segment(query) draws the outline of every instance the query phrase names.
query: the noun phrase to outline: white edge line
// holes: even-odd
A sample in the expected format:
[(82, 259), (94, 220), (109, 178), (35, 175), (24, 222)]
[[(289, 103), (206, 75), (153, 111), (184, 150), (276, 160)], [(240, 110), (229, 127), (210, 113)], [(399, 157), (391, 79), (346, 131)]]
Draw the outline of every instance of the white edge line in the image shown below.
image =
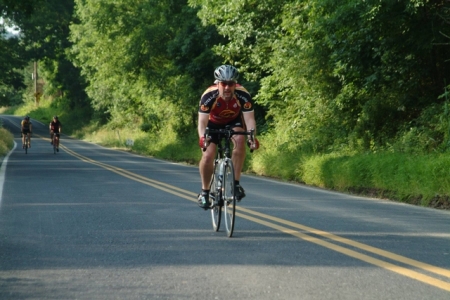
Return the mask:
[(3, 187), (5, 179), (6, 168), (8, 160), (10, 155), (15, 149), (17, 145), (17, 144), (14, 140), (14, 145), (12, 149), (6, 156), (1, 164), (0, 171), (0, 205), (1, 207), (3, 191)]

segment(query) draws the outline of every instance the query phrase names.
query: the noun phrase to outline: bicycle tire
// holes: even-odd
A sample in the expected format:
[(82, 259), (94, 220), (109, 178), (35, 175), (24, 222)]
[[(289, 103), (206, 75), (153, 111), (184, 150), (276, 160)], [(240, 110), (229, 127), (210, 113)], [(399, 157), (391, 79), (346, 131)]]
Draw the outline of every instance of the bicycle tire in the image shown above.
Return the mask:
[(55, 133), (53, 136), (53, 148), (54, 154), (56, 154), (58, 145), (57, 146), (58, 141)]
[(215, 162), (213, 176), (210, 187), (210, 201), (213, 201), (213, 206), (211, 210), (211, 214), (212, 220), (213, 230), (217, 232), (219, 230), (221, 222), (222, 211), (222, 207), (223, 205), (220, 200), (221, 200), (222, 194), (221, 189), (220, 191), (218, 187), (219, 171), (219, 167), (217, 162)]
[(227, 235), (228, 237), (232, 237), (234, 229), (235, 221), (236, 198), (234, 194), (235, 189), (234, 172), (234, 168), (231, 160), (229, 158), (225, 163), (224, 167), (223, 190), (224, 210), (225, 224)]
[(25, 154), (27, 154), (28, 150), (28, 136), (25, 136), (25, 145), (24, 143)]

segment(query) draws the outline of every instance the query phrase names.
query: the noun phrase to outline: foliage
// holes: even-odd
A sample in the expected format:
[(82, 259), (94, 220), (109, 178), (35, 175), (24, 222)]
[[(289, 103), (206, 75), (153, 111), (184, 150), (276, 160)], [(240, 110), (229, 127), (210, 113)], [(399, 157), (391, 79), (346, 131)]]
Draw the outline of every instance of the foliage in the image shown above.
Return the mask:
[(3, 155), (4, 157), (13, 147), (14, 139), (12, 134), (4, 128), (0, 127), (0, 159)]
[(342, 144), (354, 144), (368, 150), (385, 145), (396, 137), (403, 125), (416, 119), (427, 105), (439, 102), (438, 97), (444, 88), (445, 75), (450, 73), (444, 61), (450, 52), (442, 46), (447, 40), (438, 30), (447, 26), (441, 15), (448, 15), (448, 8), (442, 1), (352, 1), (338, 2), (329, 0), (319, 1), (277, 1), (277, 5), (268, 1), (234, 1), (198, 0), (190, 3), (201, 7), (200, 16), (204, 23), (216, 25), (220, 33), (226, 34), (231, 42), (215, 47), (216, 51), (231, 61), (235, 61), (245, 68), (258, 68), (252, 74), (261, 80), (262, 85), (257, 97), (259, 103), (270, 108), (268, 115), (276, 132), (296, 141), (297, 145), (312, 151), (327, 152), (341, 149)]
[(20, 51), (17, 49), (19, 41), (17, 38), (11, 38), (7, 39), (3, 38), (0, 38), (0, 53), (3, 53), (0, 56), (0, 66), (2, 66), (2, 72), (0, 72), (0, 86), (5, 86), (17, 90), (25, 87), (23, 83), (22, 73), (21, 75), (20, 69), (24, 67), (26, 63), (26, 60), (22, 59), (20, 55)]
[(314, 156), (305, 161), (303, 178), (306, 184), (345, 191), (364, 191), (369, 192), (374, 196), (386, 196), (392, 199), (407, 201), (412, 197), (421, 199), (422, 205), (427, 206), (431, 200), (437, 196), (450, 195), (450, 175), (449, 171), (450, 159), (449, 154), (427, 155), (414, 155), (395, 153), (381, 153), (383, 154), (346, 156), (328, 155)]
[[(44, 116), (51, 111), (68, 118), (79, 118), (90, 132), (100, 128), (108, 133), (105, 138), (111, 145), (124, 146), (113, 133), (125, 132), (135, 137), (134, 150), (175, 159), (195, 160), (199, 154), (195, 147), (197, 106), (201, 92), (213, 82), (212, 72), (219, 63), (235, 64), (242, 73), (241, 81), (250, 91), (256, 101), (257, 122), (262, 148), (247, 158), (245, 169), (252, 172), (334, 188), (364, 187), (376, 184), (368, 179), (383, 173), (382, 168), (368, 163), (370, 159), (389, 169), (383, 161), (418, 166), (403, 157), (427, 155), (443, 157), (450, 149), (450, 112), (448, 95), (450, 47), (450, 2), (440, 0), (347, 0), (343, 1), (279, 0), (195, 0), (173, 1), (139, 0), (50, 0), (22, 1), (0, 0), (1, 13), (8, 24), (18, 26), (22, 32), (21, 39), (0, 40), (0, 68), (7, 71), (0, 74), (0, 105), (11, 105), (23, 100), (33, 113)], [(33, 91), (28, 69), (34, 60), (39, 60), (39, 71), (44, 94), (41, 108), (32, 108)], [(392, 188), (379, 183), (380, 189)], [(182, 144), (186, 151), (178, 151)], [(339, 174), (334, 168), (343, 168)]]
[(217, 36), (211, 28), (202, 29), (195, 17), (196, 11), (181, 1), (168, 3), (157, 1), (134, 1), (132, 6), (129, 1), (105, 1), (100, 3), (93, 1), (76, 1), (76, 12), (80, 22), (71, 26), (71, 39), (74, 43), (72, 54), (77, 65), (82, 69), (82, 73), (88, 82), (86, 90), (96, 110), (107, 112), (111, 120), (110, 125), (114, 128), (135, 124), (141, 124), (145, 130), (160, 130), (165, 126), (169, 126), (176, 132), (183, 134), (185, 126), (195, 126), (192, 121), (201, 92), (206, 86), (205, 75), (209, 72), (209, 78), (213, 77), (211, 65), (217, 60), (208, 47)]

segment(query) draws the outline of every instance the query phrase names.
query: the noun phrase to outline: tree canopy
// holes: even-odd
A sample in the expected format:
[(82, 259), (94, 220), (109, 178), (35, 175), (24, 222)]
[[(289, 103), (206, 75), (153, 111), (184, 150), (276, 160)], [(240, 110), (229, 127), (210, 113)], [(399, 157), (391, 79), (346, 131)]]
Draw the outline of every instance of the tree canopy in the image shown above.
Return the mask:
[[(67, 91), (66, 101), (78, 103), (75, 99), (86, 99), (92, 108), (106, 115), (114, 126), (122, 126), (137, 118), (149, 130), (158, 130), (161, 126), (169, 125), (177, 132), (186, 132), (186, 128), (195, 128), (196, 105), (202, 91), (211, 83), (214, 68), (223, 63), (233, 64), (241, 71), (243, 80), (257, 101), (262, 131), (277, 145), (290, 143), (290, 148), (313, 152), (326, 152), (344, 149), (363, 151), (380, 149), (405, 150), (401, 145), (414, 143), (425, 149), (447, 150), (450, 131), (447, 110), (450, 78), (450, 2), (443, 0), (371, 0), (319, 1), (276, 0), (200, 0), (178, 1), (134, 0), (39, 0), (39, 6), (33, 1), (17, 1), (1, 0), (3, 17), (20, 26), (24, 35), (20, 41), (0, 41), (13, 57), (0, 60), (10, 73), (23, 67), (23, 62), (32, 59), (44, 60), (49, 86)], [(11, 86), (18, 79), (0, 79), (0, 84)], [(77, 89), (87, 92), (85, 96), (75, 93)]]

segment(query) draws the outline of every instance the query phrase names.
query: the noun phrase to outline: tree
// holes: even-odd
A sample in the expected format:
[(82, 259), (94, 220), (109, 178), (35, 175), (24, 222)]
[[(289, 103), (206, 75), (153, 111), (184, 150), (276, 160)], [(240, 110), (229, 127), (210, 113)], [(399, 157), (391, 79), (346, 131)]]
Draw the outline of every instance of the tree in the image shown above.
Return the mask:
[[(218, 60), (210, 51), (211, 40), (215, 39), (217, 35), (212, 28), (202, 28), (196, 18), (196, 11), (182, 1), (163, 2), (154, 0), (148, 1), (105, 1), (101, 2), (76, 0), (76, 13), (80, 22), (71, 26), (71, 40), (74, 44), (72, 51), (76, 64), (82, 68), (82, 73), (88, 83), (87, 91), (96, 109), (100, 111), (106, 110), (110, 114), (116, 125), (135, 123), (137, 117), (143, 123), (147, 122), (165, 124), (170, 121), (177, 131), (183, 129), (191, 120), (200, 94), (199, 90), (205, 88), (205, 74), (209, 73), (209, 85), (212, 81), (213, 63)], [(178, 118), (168, 118), (173, 115)]]
[[(21, 33), (17, 43), (8, 45), (8, 53), (16, 53), (22, 64), (19, 64), (17, 60), (9, 60), (16, 70), (23, 68), (25, 63), (32, 61), (39, 61), (41, 70), (43, 75), (47, 76), (46, 81), (47, 83), (46, 90), (48, 94), (59, 95), (65, 95), (69, 105), (72, 108), (76, 105), (84, 106), (89, 103), (84, 92), (85, 83), (79, 75), (79, 71), (69, 61), (66, 51), (71, 45), (68, 39), (69, 33), (69, 24), (75, 21), (73, 17), (74, 4), (73, 0), (45, 0), (29, 1), (25, 0), (19, 1), (0, 0), (4, 4), (2, 11), (3, 14), (10, 24), (13, 24), (19, 28)], [(19, 73), (17, 73), (16, 81), (20, 82), (20, 86), (23, 87), (23, 79)]]

